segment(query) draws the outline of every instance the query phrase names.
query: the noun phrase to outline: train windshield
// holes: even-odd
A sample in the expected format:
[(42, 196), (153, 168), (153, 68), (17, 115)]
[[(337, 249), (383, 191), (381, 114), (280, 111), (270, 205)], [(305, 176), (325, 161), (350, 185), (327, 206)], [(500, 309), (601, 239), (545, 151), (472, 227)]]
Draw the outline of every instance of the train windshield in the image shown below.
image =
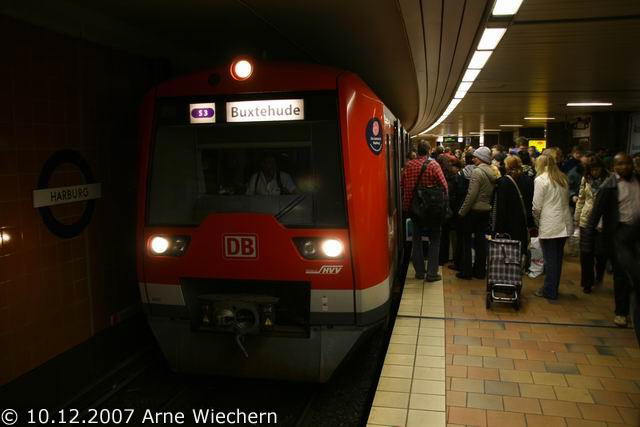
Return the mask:
[[(171, 119), (172, 113), (183, 108), (183, 102), (173, 100), (159, 103), (155, 141), (152, 153), (151, 174), (149, 182), (148, 221), (149, 225), (197, 225), (211, 213), (260, 213), (273, 215), (283, 225), (297, 227), (346, 227), (342, 166), (337, 119), (320, 108), (306, 120), (286, 122), (233, 123), (224, 122), (204, 125), (195, 125)], [(335, 94), (331, 105), (335, 116)], [(170, 119), (163, 121), (163, 114)]]

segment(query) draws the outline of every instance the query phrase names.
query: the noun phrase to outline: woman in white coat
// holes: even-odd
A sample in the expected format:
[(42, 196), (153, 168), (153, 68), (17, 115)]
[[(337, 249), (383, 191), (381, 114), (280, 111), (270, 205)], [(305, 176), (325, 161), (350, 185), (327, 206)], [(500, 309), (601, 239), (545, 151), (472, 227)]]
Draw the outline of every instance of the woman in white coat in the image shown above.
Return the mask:
[(567, 238), (573, 234), (573, 222), (569, 205), (568, 184), (567, 177), (559, 170), (555, 160), (551, 156), (542, 154), (536, 161), (537, 176), (534, 181), (533, 216), (538, 228), (538, 235), (543, 254), (545, 270), (544, 286), (536, 291), (534, 295), (550, 299), (557, 299), (563, 259), (563, 250)]

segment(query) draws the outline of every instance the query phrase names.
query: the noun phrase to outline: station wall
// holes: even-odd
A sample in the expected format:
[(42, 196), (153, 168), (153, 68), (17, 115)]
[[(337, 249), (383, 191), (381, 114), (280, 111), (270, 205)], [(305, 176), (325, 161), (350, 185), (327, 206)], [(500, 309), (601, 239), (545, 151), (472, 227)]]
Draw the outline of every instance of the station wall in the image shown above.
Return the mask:
[[(4, 384), (85, 340), (118, 320), (118, 314), (134, 311), (139, 303), (135, 272), (135, 212), (137, 160), (137, 109), (145, 92), (164, 77), (165, 64), (161, 61), (119, 52), (79, 39), (55, 33), (0, 15), (0, 140), (0, 229), (11, 238), (0, 247), (0, 384)], [(33, 207), (33, 193), (45, 161), (55, 152), (62, 149), (74, 149), (86, 160), (96, 179), (102, 185), (102, 197), (97, 200), (91, 221), (80, 235), (65, 239), (55, 236), (44, 224), (38, 210)], [(81, 177), (73, 166), (65, 165), (57, 168), (49, 187), (77, 184)], [(52, 212), (61, 223), (72, 223), (83, 213), (86, 202), (58, 206)]]

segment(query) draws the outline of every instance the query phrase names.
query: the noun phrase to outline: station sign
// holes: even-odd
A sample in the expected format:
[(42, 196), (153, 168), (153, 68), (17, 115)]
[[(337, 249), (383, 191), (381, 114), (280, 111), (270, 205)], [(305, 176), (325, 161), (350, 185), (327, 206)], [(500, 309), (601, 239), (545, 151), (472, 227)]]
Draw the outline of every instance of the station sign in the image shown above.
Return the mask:
[(546, 140), (543, 139), (539, 140), (534, 139), (530, 139), (527, 144), (531, 147), (535, 147), (538, 152), (542, 152), (546, 147)]
[(368, 121), (366, 128), (365, 135), (366, 140), (369, 147), (372, 152), (376, 155), (380, 154), (382, 150), (383, 146), (382, 141), (382, 129), (380, 121), (376, 116)]
[[(88, 164), (81, 154), (73, 150), (65, 149), (55, 152), (45, 163), (38, 179), (38, 186), (33, 192), (33, 205), (39, 212), (46, 227), (54, 234), (62, 238), (71, 238), (81, 234), (90, 222), (95, 208), (96, 199), (101, 198), (101, 184), (96, 181)], [(75, 166), (79, 171), (84, 181), (72, 186), (58, 187), (49, 187), (49, 183), (55, 171), (63, 164), (69, 164)], [(85, 206), (81, 216), (75, 222), (70, 224), (58, 220), (55, 216), (51, 206), (59, 205), (68, 203), (84, 203)]]
[(453, 144), (458, 142), (458, 136), (444, 136), (443, 139), (443, 144)]
[(36, 208), (77, 202), (81, 202), (89, 200), (97, 199), (101, 197), (101, 183), (94, 183), (92, 184), (88, 184), (72, 186), (52, 188), (33, 190), (33, 207)]
[(254, 122), (277, 121), (283, 121), (304, 120), (304, 99), (280, 99), (276, 100), (270, 100), (248, 101), (226, 102), (226, 122)]
[(196, 103), (189, 105), (189, 118), (191, 124), (208, 123), (215, 123), (216, 121), (215, 103)]

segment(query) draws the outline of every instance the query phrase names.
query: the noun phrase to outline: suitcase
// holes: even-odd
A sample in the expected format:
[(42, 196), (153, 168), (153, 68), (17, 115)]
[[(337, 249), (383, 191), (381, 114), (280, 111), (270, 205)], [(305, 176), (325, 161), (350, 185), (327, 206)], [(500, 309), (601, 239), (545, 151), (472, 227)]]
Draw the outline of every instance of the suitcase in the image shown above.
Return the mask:
[(510, 236), (497, 234), (494, 238), (488, 240), (487, 276), (486, 299), (486, 307), (488, 310), (493, 302), (507, 303), (512, 304), (516, 311), (520, 309), (520, 298), (522, 287), (522, 256), (520, 247), (522, 243), (518, 240), (511, 240)]

